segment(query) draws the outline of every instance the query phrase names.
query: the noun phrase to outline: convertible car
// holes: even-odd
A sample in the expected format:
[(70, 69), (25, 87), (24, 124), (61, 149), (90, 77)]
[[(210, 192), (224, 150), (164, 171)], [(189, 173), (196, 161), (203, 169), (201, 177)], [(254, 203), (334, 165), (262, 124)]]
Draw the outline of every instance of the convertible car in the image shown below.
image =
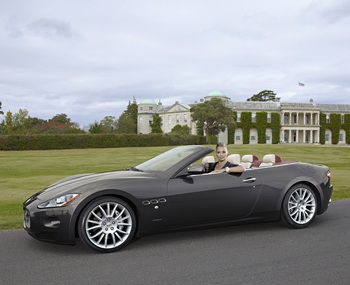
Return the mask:
[(322, 214), (327, 210), (333, 189), (330, 180), (330, 172), (327, 166), (282, 160), (279, 156), (271, 154), (264, 156), (261, 161), (255, 155), (230, 155), (229, 159), (246, 167), (246, 171), (242, 173), (205, 173), (203, 165), (214, 161), (214, 156), (207, 156), (214, 150), (206, 146), (193, 145), (176, 147), (127, 170), (92, 174), (75, 175), (58, 181), (32, 196), (23, 203), (24, 213), (24, 229), (33, 237), (42, 241), (74, 245), (78, 236), (86, 246), (101, 252), (110, 252), (118, 250), (131, 242), (133, 238), (156, 232), (200, 226), (258, 221), (282, 221), (288, 226), (295, 228), (303, 228), (309, 225), (316, 215)]

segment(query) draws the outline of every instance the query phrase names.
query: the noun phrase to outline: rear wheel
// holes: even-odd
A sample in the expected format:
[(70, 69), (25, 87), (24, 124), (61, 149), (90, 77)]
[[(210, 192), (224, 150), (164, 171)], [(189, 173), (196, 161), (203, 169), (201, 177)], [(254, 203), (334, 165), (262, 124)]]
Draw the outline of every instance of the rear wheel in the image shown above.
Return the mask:
[(308, 226), (314, 218), (317, 212), (317, 199), (315, 194), (313, 190), (308, 186), (304, 184), (297, 184), (288, 190), (283, 202), (282, 213), (282, 218), (285, 223), (289, 226), (295, 228), (304, 228)]
[(78, 230), (80, 238), (85, 245), (95, 250), (102, 252), (112, 252), (118, 250), (126, 245), (130, 242), (134, 235), (136, 227), (136, 220), (135, 215), (131, 207), (123, 200), (113, 197), (102, 197), (94, 200), (83, 210), (78, 222)]

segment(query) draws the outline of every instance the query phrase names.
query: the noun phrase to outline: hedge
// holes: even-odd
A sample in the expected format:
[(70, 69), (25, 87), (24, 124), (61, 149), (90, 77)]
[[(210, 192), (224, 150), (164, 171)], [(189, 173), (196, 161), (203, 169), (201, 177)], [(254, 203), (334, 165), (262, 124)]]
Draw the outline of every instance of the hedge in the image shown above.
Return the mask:
[(159, 146), (178, 145), (201, 144), (206, 144), (206, 138), (202, 136), (187, 135), (185, 136), (179, 135), (157, 134), (66, 134), (64, 135), (54, 134), (48, 135), (12, 135), (0, 136), (0, 150), (39, 150), (62, 149), (104, 148), (128, 147), (147, 146)]

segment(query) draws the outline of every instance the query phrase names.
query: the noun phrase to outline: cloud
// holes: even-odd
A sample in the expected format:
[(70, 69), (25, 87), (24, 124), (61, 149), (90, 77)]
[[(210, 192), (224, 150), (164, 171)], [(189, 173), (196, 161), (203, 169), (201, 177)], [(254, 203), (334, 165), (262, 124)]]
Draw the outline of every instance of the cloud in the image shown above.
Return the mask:
[[(31, 116), (49, 118), (60, 113), (66, 113), (74, 121), (87, 125), (108, 115), (118, 117), (126, 108), (129, 100), (135, 98), (139, 103), (144, 99), (162, 100), (163, 105), (171, 105), (176, 101), (186, 104), (198, 101), (214, 90), (221, 90), (234, 101), (243, 101), (263, 90), (274, 90), (282, 101), (295, 100), (306, 102), (312, 97), (316, 103), (350, 103), (350, 94), (348, 79), (350, 75), (350, 39), (347, 35), (349, 24), (349, 4), (345, 1), (308, 0), (296, 2), (289, 0), (282, 1), (226, 0), (187, 0), (171, 1), (151, 0), (147, 1), (135, 0), (76, 1), (12, 0), (1, 3), (0, 16), (0, 39), (2, 43), (0, 50), (0, 98), (4, 111), (10, 110), (27, 109)], [(305, 82), (305, 88), (298, 87), (298, 82)]]
[(75, 33), (72, 29), (70, 24), (66, 22), (58, 20), (45, 18), (41, 18), (27, 25), (27, 28), (33, 33), (38, 36), (51, 39), (54, 38), (64, 38), (68, 39), (73, 38)]

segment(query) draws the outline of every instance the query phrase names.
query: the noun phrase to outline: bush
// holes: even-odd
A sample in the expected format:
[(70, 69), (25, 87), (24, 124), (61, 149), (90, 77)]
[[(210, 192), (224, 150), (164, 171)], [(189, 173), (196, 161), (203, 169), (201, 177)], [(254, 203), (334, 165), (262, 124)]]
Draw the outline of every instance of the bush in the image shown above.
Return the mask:
[(201, 136), (186, 135), (148, 134), (48, 134), (46, 135), (18, 135), (0, 136), (0, 150), (39, 150), (62, 149), (104, 148), (152, 146), (184, 145), (189, 144), (205, 144), (205, 137)]

